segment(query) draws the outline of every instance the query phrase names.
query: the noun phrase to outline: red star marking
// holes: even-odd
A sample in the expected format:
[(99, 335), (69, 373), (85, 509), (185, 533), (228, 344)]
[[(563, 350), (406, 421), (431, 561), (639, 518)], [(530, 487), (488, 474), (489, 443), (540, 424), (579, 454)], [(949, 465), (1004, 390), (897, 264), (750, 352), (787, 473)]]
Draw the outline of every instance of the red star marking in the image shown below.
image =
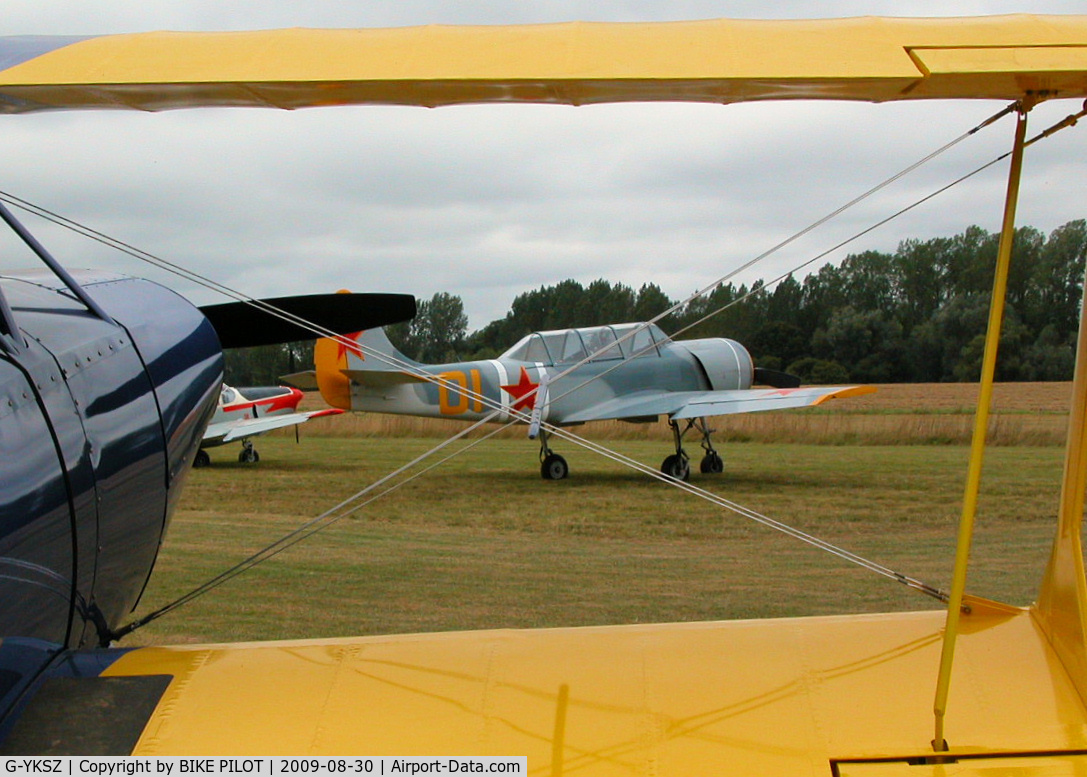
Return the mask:
[[(341, 335), (338, 340), (337, 359), (344, 359), (348, 352), (352, 353), (361, 359), (365, 360), (361, 347), (357, 343), (358, 338), (363, 334), (362, 330), (357, 332)], [(345, 340), (356, 341), (354, 345), (348, 345)]]
[(769, 392), (764, 396), (774, 396), (776, 395), (787, 396), (803, 389), (799, 388), (787, 388), (785, 389), (779, 389), (773, 392)]
[(520, 369), (520, 378), (517, 384), (500, 386), (500, 387), (517, 400), (513, 406), (512, 410), (534, 409), (537, 394), (534, 392), (540, 384), (531, 382), (526, 369), (523, 365)]

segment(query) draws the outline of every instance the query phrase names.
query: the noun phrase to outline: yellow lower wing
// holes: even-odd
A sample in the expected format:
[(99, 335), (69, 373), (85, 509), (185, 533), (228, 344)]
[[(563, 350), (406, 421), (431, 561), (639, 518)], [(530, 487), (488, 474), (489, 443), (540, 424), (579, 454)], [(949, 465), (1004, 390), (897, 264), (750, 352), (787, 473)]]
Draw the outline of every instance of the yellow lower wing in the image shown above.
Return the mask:
[[(173, 677), (135, 750), (136, 755), (526, 755), (530, 774), (786, 775), (851, 774), (895, 774), (862, 769), (931, 756), (931, 705), (944, 613), (924, 613), (540, 630), (509, 630), (217, 646), (142, 648), (127, 654), (109, 668), (107, 676), (165, 674)], [(948, 730), (953, 758), (1065, 753), (1087, 750), (1087, 714), (1029, 610), (975, 603), (965, 622)], [(1045, 770), (1058, 762), (1038, 756)]]

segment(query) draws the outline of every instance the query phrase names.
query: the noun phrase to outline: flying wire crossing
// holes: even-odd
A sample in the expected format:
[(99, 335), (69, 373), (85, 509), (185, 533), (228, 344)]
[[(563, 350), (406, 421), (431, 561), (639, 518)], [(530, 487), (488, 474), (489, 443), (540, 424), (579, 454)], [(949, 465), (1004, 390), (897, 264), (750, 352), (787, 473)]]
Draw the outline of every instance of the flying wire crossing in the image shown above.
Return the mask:
[[(533, 422), (528, 413), (498, 406), (484, 397), (430, 374), (417, 375), (426, 380), (444, 385), (492, 407), (490, 414), (307, 522), (186, 594), (119, 629), (112, 636), (119, 638), (192, 600), (392, 492), (486, 440), (512, 424)], [(757, 523), (783, 533), (858, 566), (946, 602), (949, 596), (943, 591), (696, 486), (668, 476), (644, 464), (548, 423), (541, 423), (542, 430), (657, 479)], [(318, 336), (342, 340), (337, 333), (331, 332), (173, 263), (52, 212), (1, 190), (0, 200), (178, 276), (306, 328)], [(653, 324), (762, 261), (1015, 110), (1018, 104), (1012, 104), (933, 152), (782, 241), (645, 323)], [(760, 288), (768, 289), (795, 272), (845, 246), (1008, 157), (1010, 152), (999, 156), (811, 258)], [(511, 421), (449, 453), (450, 446), (504, 413), (510, 413)], [(1087, 101), (1084, 108), (1025, 142), (1027, 146), (1075, 123), (1087, 113)], [(352, 341), (351, 347), (360, 347), (368, 355), (415, 375), (418, 371), (411, 365)], [(681, 331), (685, 331), (749, 297), (753, 292), (717, 309)], [(590, 354), (559, 375), (566, 375), (598, 354)], [(448, 454), (424, 467), (419, 466), (444, 450)], [(416, 467), (416, 471), (397, 481)], [(637, 335), (637, 329), (625, 337)]]

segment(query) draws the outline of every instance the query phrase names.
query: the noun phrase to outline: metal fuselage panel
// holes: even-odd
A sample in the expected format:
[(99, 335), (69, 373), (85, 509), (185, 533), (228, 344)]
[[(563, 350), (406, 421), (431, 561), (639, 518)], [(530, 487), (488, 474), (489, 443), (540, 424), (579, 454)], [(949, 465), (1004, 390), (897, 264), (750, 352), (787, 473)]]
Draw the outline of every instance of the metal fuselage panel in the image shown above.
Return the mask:
[(18, 325), (22, 343), (0, 355), (0, 453), (3, 463), (0, 485), (0, 638), (19, 637), (72, 646), (91, 643), (96, 629), (79, 612), (93, 605), (110, 628), (118, 627), (137, 602), (155, 560), (171, 510), (216, 399), (222, 364), (217, 337), (198, 311), (176, 294), (147, 281), (116, 277), (82, 277), (83, 286), (117, 323), (100, 319), (62, 290), (50, 274), (0, 278), (0, 284)]
[(754, 369), (753, 361), (748, 351), (739, 342), (726, 338), (708, 338), (674, 343), (669, 348), (685, 348), (701, 363), (712, 390), (743, 390), (750, 389), (753, 381)]
[[(47, 376), (53, 363), (47, 352), (32, 340), (16, 364), (0, 355), (0, 525), (0, 634), (23, 636), (59, 644), (67, 643), (73, 616), (72, 596), (77, 575), (75, 540), (84, 534), (84, 548), (93, 551), (96, 531), (96, 517), (91, 470), (80, 423), (71, 398), (63, 383), (57, 384)], [(93, 573), (81, 579), (88, 584), (93, 580)], [(48, 390), (36, 391), (37, 385), (49, 386)]]
[(444, 380), (444, 385), (421, 381), (388, 382), (383, 380), (352, 382), (351, 409), (356, 410), (477, 421), (487, 416), (496, 408), (502, 409), (494, 421), (505, 422), (511, 419), (511, 410), (530, 413), (536, 398), (526, 396), (539, 385), (545, 372), (550, 382), (542, 413), (543, 420), (560, 426), (568, 416), (585, 408), (640, 391), (696, 391), (710, 389), (704, 369), (685, 347), (675, 344), (660, 348), (660, 352), (627, 359), (610, 359), (585, 363), (566, 375), (562, 375), (571, 365), (552, 365), (514, 360), (490, 360), (422, 366), (423, 370)]

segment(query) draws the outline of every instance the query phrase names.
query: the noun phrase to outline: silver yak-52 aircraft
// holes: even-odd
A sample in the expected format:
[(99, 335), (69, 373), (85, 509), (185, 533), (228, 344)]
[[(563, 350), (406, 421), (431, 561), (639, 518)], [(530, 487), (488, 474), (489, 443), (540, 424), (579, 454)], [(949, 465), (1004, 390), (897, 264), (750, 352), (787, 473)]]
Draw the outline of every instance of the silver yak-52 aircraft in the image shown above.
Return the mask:
[(627, 323), (531, 333), (495, 359), (429, 365), (420, 364), (396, 350), (382, 329), (371, 329), (338, 339), (327, 338), (316, 342), (314, 371), (283, 376), (288, 383), (305, 389), (319, 389), (326, 403), (341, 409), (474, 421), (528, 421), (530, 437), (540, 440), (541, 476), (554, 480), (566, 478), (569, 470), (566, 460), (550, 448), (548, 431), (540, 425), (566, 426), (613, 419), (645, 424), (666, 415), (673, 433), (675, 449), (661, 464), (662, 473), (683, 480), (689, 479), (690, 459), (683, 447), (684, 436), (692, 430), (701, 435), (701, 473), (722, 473), (724, 460), (714, 447), (707, 418), (712, 416), (815, 406), (829, 400), (875, 392), (875, 387), (862, 385), (801, 387), (798, 377), (756, 367), (745, 346), (726, 337), (673, 341), (653, 323)]

